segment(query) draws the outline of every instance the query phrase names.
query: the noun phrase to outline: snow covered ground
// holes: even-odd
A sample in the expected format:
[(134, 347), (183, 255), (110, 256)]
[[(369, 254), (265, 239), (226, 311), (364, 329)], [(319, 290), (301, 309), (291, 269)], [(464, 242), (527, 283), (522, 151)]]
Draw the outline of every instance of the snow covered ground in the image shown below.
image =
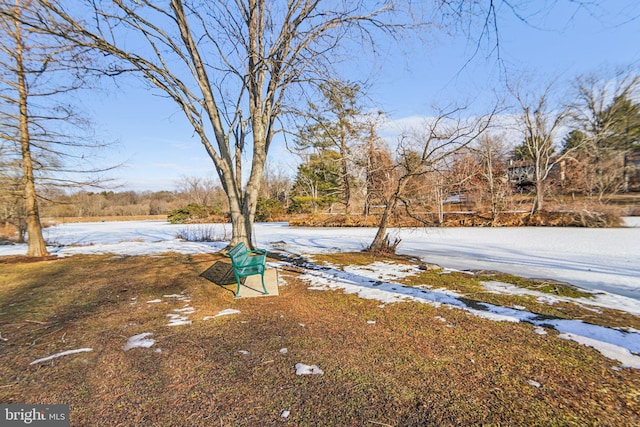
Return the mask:
[[(572, 301), (589, 306), (596, 310), (600, 307), (617, 308), (640, 316), (640, 221), (628, 220), (629, 227), (616, 229), (542, 228), (443, 228), (390, 230), (393, 236), (403, 239), (397, 252), (413, 255), (451, 270), (490, 269), (531, 277), (546, 278), (566, 281), (599, 292), (595, 298)], [(416, 273), (417, 267), (399, 267), (395, 264), (375, 263), (364, 268), (354, 266), (343, 269), (310, 270), (303, 277), (313, 290), (339, 290), (380, 301), (383, 305), (394, 302), (413, 301), (465, 310), (472, 314), (497, 321), (527, 322), (536, 326), (534, 333), (544, 334), (549, 327), (561, 332), (559, 336), (596, 348), (605, 356), (619, 361), (622, 366), (640, 369), (640, 332), (629, 328), (622, 330), (591, 325), (575, 320), (543, 319), (521, 307), (501, 307), (483, 304), (485, 310), (469, 307), (452, 291), (419, 287), (406, 287), (394, 282), (398, 278)], [(45, 229), (50, 252), (62, 256), (105, 253), (124, 255), (153, 255), (171, 251), (182, 253), (212, 253), (226, 246), (230, 233), (230, 226), (226, 224), (183, 226), (160, 221), (132, 221), (65, 224)], [(282, 222), (255, 225), (255, 234), (258, 246), (305, 255), (321, 253), (362, 250), (371, 242), (376, 230), (371, 228), (294, 228)], [(484, 284), (491, 292), (514, 293), (530, 293), (540, 300), (551, 304), (562, 299), (498, 282), (489, 282)], [(189, 227), (194, 235), (200, 230), (220, 237), (220, 242), (200, 243), (183, 241), (176, 236)], [(189, 325), (194, 311), (188, 306), (168, 315), (171, 325)], [(26, 254), (26, 245), (0, 246), (0, 256)], [(124, 348), (152, 345), (152, 340), (147, 335), (134, 337)], [(168, 295), (164, 297), (187, 297)], [(233, 313), (224, 311), (220, 315)]]
[[(534, 227), (506, 228), (430, 228), (391, 230), (392, 237), (402, 238), (397, 252), (419, 257), (426, 262), (457, 270), (480, 269), (494, 270), (531, 277), (565, 281), (587, 289), (604, 291), (640, 300), (640, 218), (628, 218), (626, 228), (601, 229)], [(175, 236), (188, 227), (183, 225), (174, 225), (161, 221), (132, 221), (65, 224), (45, 229), (45, 238), (49, 243), (51, 252), (63, 256), (85, 253), (110, 253), (126, 255), (155, 254), (171, 251), (182, 253), (205, 253), (218, 250), (225, 246), (230, 235), (230, 226), (226, 224), (188, 226), (193, 229), (204, 228), (220, 237), (221, 242), (203, 243), (182, 241)], [(360, 250), (367, 247), (373, 239), (376, 230), (372, 228), (310, 228), (290, 227), (284, 223), (255, 224), (257, 246), (280, 249), (297, 254), (310, 254)], [(26, 245), (0, 246), (0, 256), (26, 254)]]
[[(640, 300), (640, 228), (597, 229), (534, 227), (515, 228), (428, 228), (392, 230), (392, 237), (398, 236), (402, 240), (398, 248), (398, 253), (416, 256), (429, 263), (456, 270), (480, 269), (495, 270), (533, 278), (553, 279), (567, 282), (589, 289), (607, 291)], [(292, 252), (305, 254), (360, 250), (368, 246), (375, 236), (375, 229), (365, 228), (350, 229), (340, 228), (285, 228), (281, 225), (267, 224), (256, 227), (257, 242), (267, 246), (277, 241), (285, 241), (284, 247)]]
[[(420, 270), (415, 266), (404, 266), (400, 268), (397, 264), (381, 262), (377, 262), (366, 266), (349, 266), (343, 270), (331, 268), (311, 270), (301, 278), (309, 283), (309, 290), (340, 290), (348, 294), (355, 294), (360, 298), (376, 300), (382, 302), (381, 309), (386, 304), (410, 301), (437, 306), (443, 305), (452, 309), (461, 309), (473, 315), (495, 321), (526, 322), (536, 326), (533, 332), (539, 334), (547, 334), (546, 327), (560, 332), (559, 338), (572, 340), (600, 351), (605, 357), (619, 361), (623, 367), (640, 369), (640, 332), (629, 328), (615, 329), (585, 323), (578, 320), (552, 319), (529, 312), (523, 307), (503, 307), (485, 303), (477, 303), (471, 306), (454, 291), (443, 289), (432, 289), (426, 286), (407, 287), (394, 282), (398, 278), (417, 274)], [(571, 301), (587, 307), (591, 305), (603, 305), (616, 308), (627, 308), (640, 314), (635, 300), (620, 297), (621, 306), (607, 305), (607, 295), (604, 300), (594, 303), (583, 298)], [(553, 304), (561, 300), (572, 300), (539, 293), (538, 300), (544, 303)], [(484, 283), (491, 292), (498, 286), (509, 285), (498, 282)], [(447, 323), (447, 327), (454, 327), (444, 317), (436, 316), (437, 320)], [(510, 291), (502, 289), (497, 291), (507, 293)], [(537, 292), (527, 291), (533, 295)]]

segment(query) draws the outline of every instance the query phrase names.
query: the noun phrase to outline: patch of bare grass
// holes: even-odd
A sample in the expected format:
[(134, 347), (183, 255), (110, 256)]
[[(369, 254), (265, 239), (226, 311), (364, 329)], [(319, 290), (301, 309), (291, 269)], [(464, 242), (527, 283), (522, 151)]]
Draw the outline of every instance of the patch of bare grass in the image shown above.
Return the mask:
[[(173, 255), (158, 257), (76, 256), (51, 262), (0, 264), (0, 332), (7, 341), (0, 341), (0, 403), (68, 403), (71, 407), (71, 425), (187, 425), (198, 426), (343, 425), (515, 425), (635, 425), (640, 423), (640, 373), (636, 370), (612, 370), (615, 363), (591, 349), (553, 335), (535, 335), (532, 325), (492, 322), (456, 310), (413, 303), (392, 304), (381, 308), (377, 302), (335, 292), (310, 291), (293, 271), (280, 271), (288, 285), (280, 288), (280, 297), (234, 300), (231, 292), (198, 276), (221, 257), (214, 255)], [(173, 294), (187, 295), (194, 310), (191, 326), (167, 327), (166, 314), (186, 303), (163, 296)], [(156, 342), (153, 347), (122, 350), (128, 336), (151, 331)], [(90, 347), (92, 352), (76, 354), (29, 367), (29, 362), (67, 349)], [(317, 364), (326, 374), (319, 376), (296, 376), (295, 363)], [(240, 314), (201, 320), (226, 308), (240, 309)], [(291, 413), (285, 420), (280, 414), (285, 410)], [(146, 303), (159, 298), (162, 303)]]

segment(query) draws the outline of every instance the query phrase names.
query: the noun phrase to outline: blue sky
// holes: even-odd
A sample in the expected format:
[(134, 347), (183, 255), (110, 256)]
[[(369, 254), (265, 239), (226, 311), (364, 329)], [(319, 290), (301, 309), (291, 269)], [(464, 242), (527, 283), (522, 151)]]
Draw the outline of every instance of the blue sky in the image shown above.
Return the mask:
[[(577, 8), (573, 1), (524, 1), (539, 13), (527, 16), (529, 24), (523, 23), (507, 10), (499, 10), (500, 64), (494, 52), (490, 57), (485, 44), (467, 66), (476, 45), (463, 34), (448, 36), (440, 33), (427, 37), (429, 44), (409, 43), (402, 49), (389, 45), (373, 63), (367, 58), (350, 65), (349, 79), (370, 78), (369, 98), (372, 108), (384, 110), (392, 121), (405, 121), (431, 115), (433, 105), (472, 101), (481, 106), (494, 99), (494, 91), (503, 91), (503, 78), (532, 77), (541, 82), (557, 79), (569, 81), (578, 75), (616, 67), (640, 67), (640, 3), (636, 0), (604, 0), (600, 8), (590, 10)], [(106, 139), (119, 141), (118, 145), (106, 154), (111, 162), (126, 162), (123, 166), (111, 174), (126, 189), (141, 191), (172, 190), (181, 176), (215, 177), (215, 169), (201, 144), (176, 106), (134, 81), (120, 85), (120, 89), (106, 90), (85, 100), (99, 133)], [(274, 166), (294, 174), (297, 160), (287, 152), (283, 142), (278, 140), (273, 145), (267, 160)], [(366, 74), (361, 76), (352, 70), (363, 70)]]

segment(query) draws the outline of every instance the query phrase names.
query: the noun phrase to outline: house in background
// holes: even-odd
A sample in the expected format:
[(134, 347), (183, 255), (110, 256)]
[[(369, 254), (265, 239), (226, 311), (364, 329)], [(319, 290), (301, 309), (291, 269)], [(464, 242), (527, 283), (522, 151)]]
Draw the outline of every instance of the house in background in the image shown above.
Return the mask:
[[(521, 190), (528, 189), (535, 185), (535, 168), (533, 162), (529, 160), (510, 160), (507, 166), (506, 172), (509, 181), (516, 190)], [(553, 166), (549, 178), (550, 179), (561, 184), (566, 180), (566, 175), (565, 170), (566, 166), (566, 162), (563, 160)]]

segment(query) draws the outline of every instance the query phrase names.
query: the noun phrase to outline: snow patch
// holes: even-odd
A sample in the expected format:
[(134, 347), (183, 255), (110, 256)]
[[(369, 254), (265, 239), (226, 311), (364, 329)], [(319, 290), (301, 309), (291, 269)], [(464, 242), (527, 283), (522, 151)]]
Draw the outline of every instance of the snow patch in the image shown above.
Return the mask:
[(302, 363), (298, 363), (294, 366), (296, 370), (296, 375), (322, 375), (325, 373), (316, 365), (307, 365)]
[(188, 325), (192, 323), (192, 321), (186, 316), (170, 313), (165, 316), (169, 317), (169, 323), (167, 323), (167, 326), (177, 326)]
[(29, 365), (33, 365), (48, 361), (57, 358), (69, 355), (85, 352), (90, 352), (94, 350), (91, 348), (79, 348), (81, 349), (70, 350), (61, 352), (50, 356), (32, 361)]
[(366, 266), (345, 266), (344, 271), (364, 277), (377, 280), (384, 281), (396, 280), (407, 277), (414, 276), (420, 273), (421, 271), (418, 266), (397, 264), (389, 261), (377, 261)]
[(178, 309), (174, 309), (173, 311), (180, 313), (187, 314), (191, 314), (195, 312), (195, 310), (193, 307), (188, 306)]
[(123, 347), (123, 349), (125, 352), (133, 348), (149, 348), (155, 344), (156, 340), (147, 337), (151, 336), (154, 334), (147, 331), (147, 333), (143, 333), (130, 337), (127, 341)]
[(557, 336), (561, 338), (574, 341), (579, 343), (596, 349), (604, 356), (610, 359), (616, 360), (620, 362), (622, 367), (640, 369), (640, 356), (633, 355), (628, 349), (617, 345), (578, 335), (571, 333), (562, 333)]
[(239, 314), (241, 313), (240, 310), (232, 309), (225, 309), (212, 316), (207, 316), (203, 317), (203, 321), (210, 320), (217, 317), (230, 315)]
[(234, 309), (226, 309), (217, 313), (214, 317), (224, 316), (229, 315), (239, 314), (241, 313), (240, 310)]

